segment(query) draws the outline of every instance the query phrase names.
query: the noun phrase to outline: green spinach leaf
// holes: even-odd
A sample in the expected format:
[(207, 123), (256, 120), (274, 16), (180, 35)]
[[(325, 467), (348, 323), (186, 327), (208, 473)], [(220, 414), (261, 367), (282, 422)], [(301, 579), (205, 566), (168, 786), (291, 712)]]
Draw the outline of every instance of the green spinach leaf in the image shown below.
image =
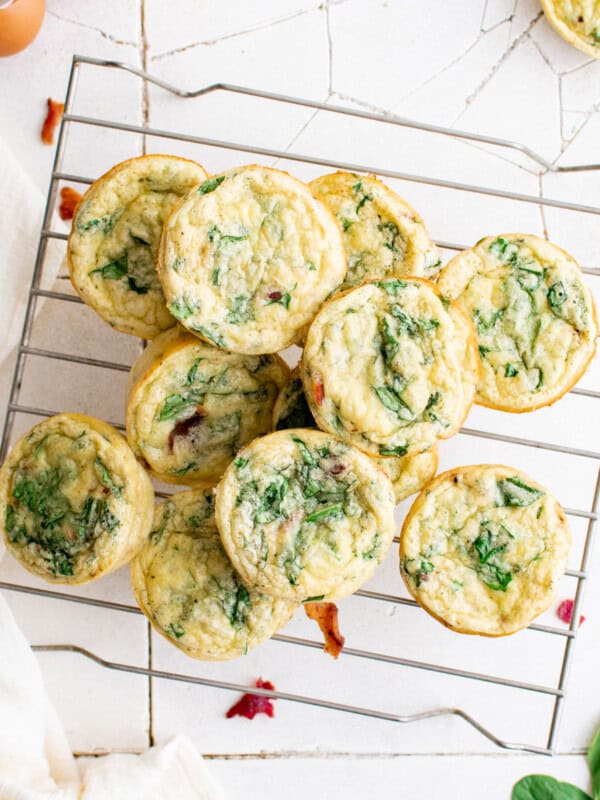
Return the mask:
[(316, 461), (309, 449), (303, 440), (295, 436), (291, 436), (292, 440), (296, 443), (300, 451), (303, 463), (307, 465), (311, 466), (315, 465)]
[(408, 284), (404, 281), (397, 279), (390, 279), (388, 280), (375, 282), (376, 286), (384, 290), (388, 295), (393, 296), (397, 296), (402, 289), (406, 288)]
[(553, 313), (557, 316), (562, 317), (562, 307), (569, 297), (562, 281), (555, 282), (549, 289), (547, 296), (548, 302)]
[(212, 192), (217, 189), (224, 180), (226, 176), (223, 175), (206, 181), (199, 186), (197, 190), (199, 194), (204, 195)]
[(517, 476), (496, 481), (500, 496), (497, 505), (500, 507), (525, 507), (532, 504), (546, 494), (541, 490), (528, 486)]
[(229, 616), (230, 624), (235, 628), (239, 628), (245, 623), (247, 614), (251, 607), (251, 604), (249, 592), (243, 584), (237, 582), (233, 604)]
[(511, 800), (591, 800), (588, 794), (571, 784), (560, 782), (551, 776), (543, 775), (530, 775), (523, 778), (514, 785), (511, 796)]
[(108, 280), (119, 280), (127, 274), (127, 253), (124, 253), (121, 257), (101, 267), (94, 269), (89, 272), (89, 275), (100, 273), (101, 277)]
[(187, 320), (191, 316), (199, 310), (199, 304), (182, 297), (178, 300), (171, 302), (168, 308), (170, 313), (177, 319), (183, 321)]
[(373, 387), (378, 398), (384, 407), (393, 412), (402, 420), (410, 420), (414, 419), (414, 415), (411, 409), (399, 395), (395, 387), (383, 386)]
[(305, 519), (306, 522), (314, 522), (333, 517), (339, 517), (343, 515), (343, 506), (340, 504), (336, 504), (325, 508), (308, 515)]
[(588, 763), (591, 775), (594, 800), (600, 800), (600, 729), (596, 732), (588, 751)]
[(225, 340), (218, 334), (211, 331), (204, 326), (198, 325), (190, 325), (191, 329), (195, 331), (216, 346), (225, 349)]
[(379, 454), (383, 456), (395, 456), (400, 457), (405, 456), (408, 451), (408, 445), (402, 445), (394, 447), (387, 447), (384, 445), (380, 445), (379, 450)]

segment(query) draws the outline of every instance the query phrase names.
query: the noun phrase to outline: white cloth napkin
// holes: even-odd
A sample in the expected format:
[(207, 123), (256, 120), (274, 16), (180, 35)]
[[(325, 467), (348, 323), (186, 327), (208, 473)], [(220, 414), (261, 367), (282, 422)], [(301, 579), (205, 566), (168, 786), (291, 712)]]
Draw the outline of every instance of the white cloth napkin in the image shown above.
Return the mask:
[[(214, 783), (197, 751), (188, 739), (179, 737), (140, 756), (114, 754), (91, 760), (78, 769), (59, 719), (46, 694), (39, 666), (25, 638), (19, 629), (4, 599), (0, 595), (0, 800), (223, 800), (222, 790)], [(21, 332), (43, 210), (43, 198), (0, 137), (0, 423), (4, 418), (16, 352)], [(0, 562), (3, 554), (3, 547), (0, 541)]]
[(59, 720), (46, 695), (39, 666), (25, 638), (19, 629), (4, 599), (0, 596), (0, 747), (0, 800), (223, 800), (223, 792), (214, 782), (196, 750), (187, 738), (179, 737), (140, 756), (115, 754), (91, 760), (83, 766), (80, 776)]
[(3, 421), (10, 388), (16, 355), (16, 347), (20, 339), (37, 244), (37, 239), (42, 220), (43, 198), (41, 193), (22, 169), (5, 143), (0, 137), (0, 352), (0, 416)]

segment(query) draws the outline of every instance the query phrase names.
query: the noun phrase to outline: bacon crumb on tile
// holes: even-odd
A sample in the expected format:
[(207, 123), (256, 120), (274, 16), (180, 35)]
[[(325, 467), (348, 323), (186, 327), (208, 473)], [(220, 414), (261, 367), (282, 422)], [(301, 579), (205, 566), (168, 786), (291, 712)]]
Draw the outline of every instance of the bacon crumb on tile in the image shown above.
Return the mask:
[[(559, 605), (556, 612), (559, 619), (567, 624), (571, 623), (574, 605), (574, 599), (564, 599)], [(580, 626), (585, 620), (585, 616), (581, 615), (580, 614), (579, 623)]]
[(344, 646), (345, 638), (340, 633), (338, 621), (338, 609), (335, 603), (327, 602), (313, 602), (303, 604), (307, 616), (311, 619), (317, 622), (324, 636), (324, 651), (336, 659), (337, 659)]
[(64, 104), (56, 102), (49, 97), (47, 101), (48, 107), (47, 114), (42, 127), (41, 135), (41, 139), (44, 144), (53, 145), (55, 131), (62, 117), (64, 109)]
[[(251, 720), (259, 713), (265, 714), (269, 717), (274, 717), (273, 699), (265, 696), (258, 695), (251, 693), (245, 693), (226, 713), (226, 718), (231, 718), (235, 716), (241, 716)], [(262, 678), (258, 678), (255, 683), (256, 688), (265, 689), (271, 691), (275, 691), (275, 686), (269, 681), (263, 681)]]
[(66, 186), (61, 189), (61, 200), (59, 208), (59, 215), (62, 220), (66, 221), (72, 219), (74, 214), (75, 209), (81, 197), (80, 193), (70, 187)]

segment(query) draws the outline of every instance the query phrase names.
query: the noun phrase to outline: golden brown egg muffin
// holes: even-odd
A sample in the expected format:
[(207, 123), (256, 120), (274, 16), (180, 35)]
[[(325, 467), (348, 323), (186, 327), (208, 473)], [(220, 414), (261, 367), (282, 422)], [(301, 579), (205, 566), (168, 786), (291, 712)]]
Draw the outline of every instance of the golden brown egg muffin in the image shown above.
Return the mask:
[(208, 178), (205, 169), (195, 162), (169, 155), (147, 155), (122, 162), (94, 182), (83, 196), (75, 212), (67, 252), (72, 284), (81, 298), (116, 330), (144, 338), (151, 338), (174, 325), (175, 321), (167, 309), (156, 271), (158, 252), (163, 223), (176, 201), (193, 187)]
[(322, 176), (312, 181), (309, 186), (333, 211), (342, 229), (348, 262), (348, 271), (341, 289), (345, 290), (376, 278), (413, 276), (429, 278), (435, 277), (441, 265), (440, 253), (430, 239), (422, 219), (412, 207), (391, 189), (373, 175), (362, 175), (346, 172), (338, 172)]
[[(438, 450), (435, 446), (423, 452), (399, 458), (393, 457), (373, 457), (377, 466), (385, 472), (392, 484), (395, 502), (399, 503), (408, 496), (418, 491), (432, 479), (436, 472), (438, 463)], [(298, 427), (308, 428), (317, 427), (307, 402), (299, 370), (297, 367), (292, 371), (288, 383), (282, 388), (273, 408), (273, 426), (274, 430)]]
[(119, 433), (105, 422), (81, 414), (63, 413), (50, 418), (37, 425), (14, 446), (0, 471), (0, 524), (8, 551), (30, 572), (53, 583), (82, 584), (114, 570), (130, 560), (143, 544), (152, 524), (154, 493), (150, 480)]
[(224, 547), (245, 584), (271, 595), (298, 601), (332, 600), (350, 594), (369, 578), (386, 553), (394, 535), (394, 500), (390, 480), (367, 456), (330, 435), (311, 429), (292, 429), (274, 433), (256, 440), (239, 452), (217, 488), (216, 517)]
[(497, 237), (487, 237), (453, 258), (440, 274), (437, 285), (442, 294), (456, 301), (473, 321), (477, 332), (482, 373), (475, 402), (509, 412), (526, 412), (553, 403), (566, 393), (582, 375), (594, 355), (598, 328), (593, 298), (574, 259), (557, 246), (536, 236), (524, 234), (505, 234)]
[(401, 456), (423, 452), (439, 439), (448, 438), (458, 430), (469, 407), (465, 384), (472, 372), (464, 369), (465, 353), (473, 350), (463, 336), (474, 339), (475, 333), (461, 316), (459, 326), (433, 285), (420, 278), (374, 281), (335, 297), (322, 308), (308, 330), (301, 366), (301, 374), (310, 408), (320, 428), (335, 434), (371, 455)]
[(179, 202), (166, 222), (160, 248), (159, 275), (170, 310), (190, 332), (223, 349), (246, 354), (273, 353), (299, 341), (322, 302), (341, 284), (347, 270), (341, 233), (331, 212), (323, 203), (315, 199), (306, 185), (282, 171), (256, 165), (232, 169), (205, 182)]
[(133, 365), (129, 384), (126, 423), (128, 441), (139, 460), (159, 479), (167, 482), (195, 486), (210, 486), (215, 485), (239, 448), (258, 436), (270, 431), (273, 405), (289, 374), (289, 369), (278, 355), (249, 356), (225, 352), (205, 343), (178, 327), (157, 337)]
[(600, 2), (596, 0), (540, 0), (547, 19), (561, 37), (584, 53), (595, 58), (600, 58)]
[(438, 476), (416, 499), (404, 523), (400, 539), (400, 570), (408, 590), (426, 611), (445, 625), (459, 632), (492, 636), (501, 636), (513, 633), (525, 627), (552, 604), (560, 580), (565, 571), (572, 537), (565, 516), (557, 500), (538, 484), (514, 468), (500, 465), (475, 465), (453, 469)]
[(214, 515), (214, 495), (210, 490), (196, 490), (178, 493), (156, 508), (153, 527), (150, 537), (131, 565), (132, 586), (137, 602), (156, 630), (191, 657), (204, 660), (228, 660), (244, 655), (271, 636), (288, 622), (298, 607), (296, 603), (267, 596), (243, 584), (222, 547)]

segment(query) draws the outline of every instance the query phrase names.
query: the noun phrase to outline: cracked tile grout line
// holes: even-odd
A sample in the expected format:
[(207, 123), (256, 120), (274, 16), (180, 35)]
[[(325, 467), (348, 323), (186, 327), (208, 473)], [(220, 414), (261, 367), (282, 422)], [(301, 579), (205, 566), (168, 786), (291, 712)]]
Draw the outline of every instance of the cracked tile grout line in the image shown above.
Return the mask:
[(566, 146), (567, 138), (564, 134), (564, 117), (565, 111), (563, 101), (563, 86), (562, 77), (559, 75), (557, 79), (558, 94), (560, 119), (561, 154), (563, 152)]
[(62, 16), (51, 10), (47, 9), (46, 14), (60, 21), (88, 30), (98, 33), (107, 40), (115, 44), (120, 46), (137, 47), (137, 43), (130, 41), (118, 39), (100, 28), (65, 17)]
[[(310, 125), (319, 113), (321, 113), (322, 109), (315, 109), (288, 142), (284, 148), (283, 152), (288, 153), (290, 149)], [(279, 157), (273, 160), (272, 165), (274, 167), (281, 161), (286, 159)], [(329, 92), (322, 102), (327, 103), (332, 96), (333, 92)]]
[(480, 29), (480, 33), (485, 35), (490, 33), (498, 29), (504, 25), (512, 23), (513, 18), (513, 14), (510, 15), (503, 19), (495, 23), (487, 29)]
[[(540, 203), (538, 206), (539, 211), (542, 225), (542, 230), (544, 238), (549, 239), (547, 222), (545, 212), (545, 207)], [(543, 188), (543, 178), (546, 173), (541, 173), (538, 177), (538, 190), (540, 199), (543, 199), (544, 195)]]
[(475, 39), (467, 47), (462, 53), (458, 55), (417, 86), (412, 89), (406, 94), (399, 98), (395, 103), (402, 103), (424, 88), (447, 71), (455, 67), (477, 46), (491, 33), (502, 27), (512, 22), (513, 14), (486, 29), (481, 28)]
[[(516, 756), (528, 759), (540, 758), (538, 754), (521, 751), (500, 752), (492, 751), (436, 752), (373, 752), (284, 750), (282, 751), (260, 751), (253, 753), (201, 753), (203, 759), (218, 761), (256, 761), (306, 759), (314, 760), (318, 759), (389, 760), (400, 760), (408, 758), (421, 758), (428, 759), (433, 757), (471, 759), (475, 757), (495, 760), (512, 759)], [(588, 748), (577, 748), (570, 751), (563, 751), (555, 753), (553, 758), (581, 758), (586, 756)], [(105, 753), (79, 751), (74, 753), (76, 758), (101, 758)], [(140, 754), (145, 751), (133, 749), (118, 751), (107, 751)]]
[(595, 63), (598, 61), (594, 58), (590, 58), (577, 66), (559, 73), (561, 76), (570, 75)]
[(273, 19), (262, 22), (243, 30), (230, 33), (208, 40), (203, 40), (189, 43), (173, 49), (159, 53), (151, 57), (151, 61), (156, 61), (203, 46), (211, 46), (224, 41), (266, 29), (276, 26), (321, 9), (322, 3), (310, 8), (300, 10), (286, 16)]
[(420, 91), (445, 72), (458, 64), (484, 39), (488, 32), (484, 32), (480, 31), (476, 37), (464, 51), (446, 64), (432, 75), (420, 84), (412, 89), (406, 94), (396, 100), (396, 104), (401, 103)]
[[(140, 16), (140, 59), (142, 69), (147, 72), (148, 68), (148, 43), (146, 29), (146, 0), (140, 0), (139, 12)], [(143, 80), (141, 104), (142, 122), (143, 127), (147, 128), (149, 124), (149, 92), (147, 80)], [(143, 135), (143, 154), (146, 155), (147, 145), (147, 137), (145, 133)]]
[(483, 33), (484, 28), (485, 18), (487, 11), (489, 0), (485, 0), (481, 16), (480, 23), (480, 31), (482, 31)]
[(353, 103), (362, 108), (371, 112), (381, 114), (379, 115), (395, 116), (391, 110), (380, 107), (355, 97), (338, 92), (334, 90), (331, 96), (336, 97), (340, 100)]
[(500, 58), (476, 88), (473, 93), (466, 98), (464, 107), (451, 123), (454, 126), (463, 115), (469, 106), (473, 103), (496, 74), (500, 68), (519, 45), (528, 37), (530, 32), (537, 23), (543, 16), (543, 12), (540, 11), (523, 32), (517, 36)]
[(547, 170), (538, 171), (534, 166), (530, 168), (521, 163), (516, 160), (514, 160), (500, 152), (496, 152), (493, 145), (486, 145), (486, 143), (480, 143), (473, 141), (459, 139), (462, 143), (479, 151), (484, 153), (489, 156), (500, 160), (535, 177), (541, 174), (545, 174)]
[(550, 70), (555, 76), (560, 77), (560, 73), (555, 70), (551, 62), (547, 57), (538, 43), (535, 39), (528, 35), (528, 39), (537, 51), (540, 56)]
[(329, 2), (324, 6), (326, 30), (328, 49), (328, 99), (330, 98), (333, 92), (333, 44), (331, 28), (330, 9)]
[[(484, 758), (503, 759), (514, 758), (515, 751), (507, 752), (476, 751), (452, 752), (383, 752), (306, 751), (283, 750), (267, 752), (230, 754), (224, 753), (204, 753), (203, 758), (207, 760), (280, 760), (297, 758), (302, 759), (345, 759), (366, 760), (370, 759), (385, 760), (396, 760), (419, 757), (426, 759), (434, 757), (467, 758), (479, 757)], [(554, 757), (585, 757), (588, 751), (584, 748), (571, 751), (555, 753)], [(538, 754), (522, 751), (515, 754), (527, 758), (539, 758)]]
[[(353, 103), (360, 107), (383, 116), (388, 116), (393, 117), (398, 116), (396, 112), (370, 104), (360, 99), (333, 91), (330, 98), (334, 97), (340, 100)], [(460, 140), (466, 145), (470, 146), (492, 157), (497, 158), (534, 176), (539, 174), (536, 169), (531, 169), (511, 159), (481, 145), (467, 140)]]
[[(139, 7), (139, 52), (141, 68), (146, 72), (148, 65), (148, 44), (146, 28), (146, 0), (140, 0)], [(154, 711), (153, 698), (153, 678), (149, 674), (147, 687), (148, 693), (147, 718), (148, 727), (147, 728), (148, 746), (152, 747), (155, 741), (154, 732), (154, 720), (153, 715)], [(141, 98), (141, 121), (144, 128), (148, 127), (149, 121), (149, 93), (147, 80), (143, 80)], [(152, 631), (150, 623), (146, 621), (147, 649), (147, 661), (148, 669), (152, 670), (153, 665), (152, 652)], [(142, 153), (146, 156), (147, 148), (147, 137), (145, 132), (142, 136)]]
[[(154, 745), (155, 741), (154, 732), (154, 724), (153, 687), (153, 680), (152, 676), (148, 676), (148, 743), (150, 747)], [(150, 623), (147, 621), (148, 653), (148, 667), (151, 671), (153, 667), (152, 658), (152, 629)]]
[[(485, 28), (485, 19), (489, 3), (489, 0), (485, 0), (483, 12), (481, 17), (480, 28), (480, 33), (486, 33), (490, 32), (506, 22), (512, 23), (515, 16), (518, 3), (518, 0), (513, 0), (512, 8), (509, 14), (502, 20), (495, 23), (488, 28)], [(508, 41), (510, 41), (510, 27), (509, 32)]]
[[(558, 79), (559, 102), (560, 114), (560, 123), (561, 145), (559, 152), (551, 162), (554, 167), (560, 159), (588, 124), (596, 112), (600, 107), (600, 101), (585, 112), (566, 108), (564, 104), (562, 80), (563, 74), (559, 74)], [(585, 118), (582, 123), (578, 126), (570, 137), (563, 136), (564, 122), (564, 113), (573, 111), (583, 114)]]

